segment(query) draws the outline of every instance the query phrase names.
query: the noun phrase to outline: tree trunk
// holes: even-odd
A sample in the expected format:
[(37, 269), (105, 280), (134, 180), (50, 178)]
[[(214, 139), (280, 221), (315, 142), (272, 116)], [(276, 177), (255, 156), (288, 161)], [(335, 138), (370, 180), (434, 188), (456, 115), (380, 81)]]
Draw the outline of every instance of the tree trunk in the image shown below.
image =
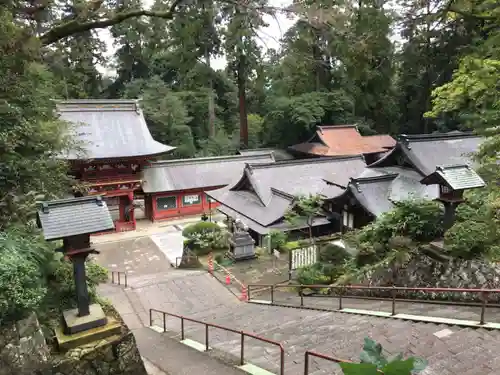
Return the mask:
[(237, 81), (239, 101), (240, 130), (240, 147), (244, 149), (248, 147), (248, 124), (246, 104), (246, 92), (245, 59), (245, 55), (241, 54), (239, 58), (238, 65)]
[(215, 109), (214, 97), (213, 86), (213, 78), (211, 66), (210, 52), (209, 52), (208, 48), (205, 48), (205, 62), (207, 66), (209, 73), (209, 83), (208, 104), (209, 132), (209, 136), (213, 137), (215, 134), (215, 118), (216, 120)]

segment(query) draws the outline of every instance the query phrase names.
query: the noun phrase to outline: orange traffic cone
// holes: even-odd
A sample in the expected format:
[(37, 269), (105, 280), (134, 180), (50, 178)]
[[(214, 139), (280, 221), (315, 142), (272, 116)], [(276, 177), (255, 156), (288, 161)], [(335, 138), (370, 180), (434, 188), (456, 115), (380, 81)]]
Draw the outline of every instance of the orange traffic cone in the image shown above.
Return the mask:
[(242, 287), (240, 299), (241, 301), (245, 301), (246, 302), (248, 300), (247, 289), (245, 285), (242, 285)]
[(226, 280), (225, 278), (226, 285), (229, 285), (231, 283), (231, 279), (229, 274), (226, 275)]

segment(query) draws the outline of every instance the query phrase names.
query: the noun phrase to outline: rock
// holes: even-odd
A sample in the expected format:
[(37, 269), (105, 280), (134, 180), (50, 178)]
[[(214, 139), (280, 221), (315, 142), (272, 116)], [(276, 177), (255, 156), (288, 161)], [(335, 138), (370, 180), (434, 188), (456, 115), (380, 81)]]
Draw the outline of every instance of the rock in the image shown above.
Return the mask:
[(35, 313), (31, 313), (27, 318), (16, 322), (16, 326), (19, 337), (28, 337), (32, 335), (36, 331), (40, 330), (40, 326)]
[[(386, 266), (382, 266), (378, 269), (372, 269), (368, 272), (366, 272), (364, 277), (361, 281), (361, 285), (384, 286), (395, 284), (399, 286), (416, 287), (436, 287), (459, 288), (483, 288), (500, 289), (500, 267), (495, 264), (482, 260), (474, 260), (464, 261), (455, 259), (449, 260), (437, 260), (423, 253), (415, 253), (407, 263), (393, 274)], [(451, 293), (447, 298), (456, 300), (475, 301), (479, 301), (479, 296), (474, 294), (467, 294)], [(437, 293), (432, 296), (428, 294), (418, 293), (419, 298), (431, 298), (440, 299), (444, 297), (442, 293)], [(500, 302), (500, 298), (496, 296), (490, 296), (489, 301)], [(378, 292), (377, 294), (383, 296), (389, 296), (390, 292)], [(412, 294), (411, 299), (417, 296)], [(372, 291), (370, 295), (376, 295)]]
[(50, 353), (46, 340), (35, 314), (32, 314), (27, 318), (0, 330), (0, 375), (119, 375), (148, 375), (141, 358), (133, 335), (129, 332), (114, 339), (102, 340), (73, 349), (65, 353)]

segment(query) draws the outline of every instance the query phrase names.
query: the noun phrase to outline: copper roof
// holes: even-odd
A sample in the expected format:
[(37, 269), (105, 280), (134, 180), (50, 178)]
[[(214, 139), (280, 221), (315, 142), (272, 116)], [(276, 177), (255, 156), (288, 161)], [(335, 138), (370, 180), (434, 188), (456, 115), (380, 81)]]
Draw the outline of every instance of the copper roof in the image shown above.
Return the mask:
[(308, 142), (302, 143), (293, 146), (289, 149), (303, 153), (321, 156), (345, 156), (377, 153), (384, 152), (396, 145), (396, 141), (389, 135), (384, 135), (362, 136), (358, 131), (356, 125), (338, 125), (334, 126), (318, 126), (316, 133)]

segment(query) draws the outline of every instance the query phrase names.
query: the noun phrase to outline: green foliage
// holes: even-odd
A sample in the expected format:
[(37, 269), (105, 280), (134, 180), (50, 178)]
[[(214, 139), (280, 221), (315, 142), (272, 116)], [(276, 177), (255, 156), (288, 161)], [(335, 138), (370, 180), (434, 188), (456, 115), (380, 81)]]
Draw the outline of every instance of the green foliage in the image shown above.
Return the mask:
[(485, 256), (496, 260), (500, 255), (500, 217), (498, 213), (498, 202), (500, 195), (499, 189), (493, 185), (489, 188), (472, 191), (466, 194), (466, 202), (461, 204), (457, 209), (456, 220), (454, 224), (445, 234), (445, 243), (447, 251), (454, 257), (469, 259)]
[[(73, 267), (71, 263), (55, 252), (55, 246), (48, 243), (30, 228), (10, 228), (6, 231), (0, 232), (0, 325), (9, 321), (18, 319), (35, 310), (41, 319), (46, 318), (52, 310), (58, 313), (62, 309), (76, 306), (76, 292), (74, 286)], [(87, 265), (87, 279), (90, 297), (92, 301), (97, 301), (96, 288), (98, 284), (107, 280), (107, 271), (101, 267), (89, 261)]]
[(58, 196), (67, 190), (70, 180), (67, 175), (68, 170), (66, 163), (54, 157), (68, 150), (69, 146), (75, 146), (70, 138), (73, 134), (68, 126), (55, 120), (53, 112), (54, 104), (52, 100), (55, 96), (53, 83), (55, 78), (38, 60), (40, 51), (37, 41), (26, 34), (26, 30), (14, 20), (11, 12), (2, 5), (0, 11), (0, 167), (1, 180), (0, 185), (0, 230), (15, 222), (25, 222), (33, 218), (36, 200)]
[(269, 242), (269, 238), (271, 242), (271, 249), (284, 249), (286, 245), (288, 245), (287, 241), (288, 239), (288, 233), (286, 232), (281, 231), (277, 230), (271, 230), (268, 235), (265, 236), (263, 243), (264, 246), (268, 247)]
[[(73, 265), (71, 261), (67, 260), (66, 261), (61, 255), (57, 261), (57, 266), (50, 278), (49, 289), (51, 292), (48, 296), (47, 302), (49, 306), (56, 306), (62, 308), (71, 308), (76, 306), (76, 294), (74, 282)], [(96, 289), (99, 284), (107, 281), (108, 277), (107, 270), (92, 261), (88, 260), (86, 263), (86, 277), (90, 301), (92, 303), (97, 301), (97, 296)]]
[(226, 249), (228, 244), (227, 240), (227, 236), (216, 223), (201, 221), (186, 227), (183, 231), (183, 236), (188, 239), (188, 246), (198, 255), (204, 255), (217, 250)]
[(315, 92), (307, 93), (293, 97), (282, 96), (272, 97), (268, 98), (265, 105), (266, 113), (262, 131), (264, 143), (286, 146), (304, 141), (310, 135), (317, 124), (328, 123), (343, 123), (349, 121), (352, 117), (349, 112), (352, 105), (350, 100), (343, 91), (339, 90), (338, 92)]
[(344, 375), (375, 375), (381, 372), (385, 375), (410, 375), (417, 374), (424, 370), (427, 366), (427, 362), (425, 360), (418, 358), (409, 358), (404, 361), (402, 354), (398, 354), (388, 359), (383, 353), (383, 349), (380, 344), (367, 337), (364, 341), (364, 345), (363, 350), (360, 356), (360, 363), (341, 363), (340, 365), (343, 371)]
[(443, 233), (442, 218), (443, 214), (441, 206), (437, 202), (425, 201), (404, 201), (398, 203), (394, 209), (386, 213), (373, 222), (359, 230), (350, 233), (344, 236), (345, 241), (357, 249), (356, 260), (356, 264), (361, 267), (381, 261), (392, 252), (405, 254), (415, 247), (415, 243), (430, 241), (440, 237)]
[(194, 224), (192, 224), (184, 228), (182, 235), (187, 238), (189, 238), (196, 234), (199, 234), (211, 232), (220, 232), (221, 230), (220, 226), (215, 223), (211, 222), (201, 221)]
[(443, 212), (441, 207), (438, 202), (409, 200), (397, 203), (394, 209), (386, 213), (371, 224), (362, 229), (359, 233), (359, 240), (362, 242), (368, 242), (386, 244), (393, 236), (405, 236), (415, 241), (424, 242), (432, 240), (441, 236), (443, 232), (442, 221)]
[(0, 232), (0, 326), (3, 322), (24, 317), (29, 312), (37, 309), (42, 304), (47, 292), (47, 286), (46, 281), (52, 272), (54, 265), (52, 261), (53, 253), (51, 248), (39, 237), (20, 228), (13, 228), (7, 231)]
[(313, 265), (299, 268), (297, 272), (297, 282), (302, 285), (316, 285), (329, 284), (330, 278), (323, 273), (321, 264), (318, 263)]
[(313, 241), (312, 230), (314, 219), (324, 214), (323, 208), (324, 202), (323, 197), (319, 195), (310, 195), (308, 196), (300, 196), (296, 197), (291, 208), (285, 213), (285, 219), (292, 227), (306, 224), (309, 228), (309, 235), (311, 242)]
[(319, 262), (321, 265), (321, 271), (323, 275), (329, 278), (329, 284), (333, 283), (337, 278), (345, 272), (345, 267), (346, 263), (352, 258), (351, 254), (344, 248), (330, 243), (320, 246), (319, 255)]

